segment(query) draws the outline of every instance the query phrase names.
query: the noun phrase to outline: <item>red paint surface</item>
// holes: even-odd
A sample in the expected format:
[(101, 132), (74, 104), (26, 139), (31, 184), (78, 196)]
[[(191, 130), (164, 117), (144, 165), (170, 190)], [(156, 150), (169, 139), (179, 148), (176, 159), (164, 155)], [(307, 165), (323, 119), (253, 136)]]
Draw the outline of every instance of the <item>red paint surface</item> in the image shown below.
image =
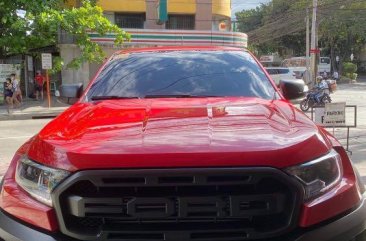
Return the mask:
[(333, 217), (339, 214), (345, 213), (357, 205), (361, 200), (361, 195), (357, 186), (356, 178), (350, 161), (347, 154), (342, 147), (335, 143), (336, 144), (335, 149), (338, 151), (342, 158), (343, 172), (343, 178), (340, 184), (335, 187), (324, 195), (308, 203), (304, 204), (300, 222), (300, 226), (304, 227), (308, 227), (315, 224)]
[(50, 231), (58, 231), (58, 225), (54, 209), (37, 201), (24, 191), (15, 181), (15, 172), (17, 163), (21, 155), (25, 154), (24, 152), (28, 148), (26, 143), (18, 152), (13, 159), (11, 163), (7, 172), (4, 177), (3, 184), (0, 196), (0, 206), (2, 210), (11, 215), (19, 219), (37, 227)]
[[(19, 150), (6, 174), (2, 193), (0, 197), (0, 205), (3, 210), (33, 225), (52, 231), (57, 230), (57, 222), (53, 209), (36, 201), (24, 192), (14, 181), (14, 170), (18, 157), (25, 154), (30, 158), (45, 165), (74, 172), (87, 169), (196, 167), (228, 167), (267, 166), (281, 169), (309, 161), (328, 153), (333, 146), (341, 155), (343, 160), (344, 174), (342, 182), (323, 196), (303, 205), (299, 225), (305, 227), (318, 223), (355, 207), (361, 199), (349, 159), (340, 145), (330, 134), (318, 127), (300, 111), (284, 100), (267, 101), (254, 98), (203, 98), (177, 99), (112, 100), (87, 103), (80, 101), (51, 122), (37, 135)], [(138, 52), (188, 50), (233, 50), (233, 48), (209, 47), (166, 47), (163, 48), (133, 50)]]
[(251, 98), (197, 98), (193, 99), (155, 99), (102, 101), (94, 103), (80, 103), (75, 105), (45, 127), (35, 139), (31, 145), (28, 154), (31, 159), (36, 160), (50, 166), (72, 171), (87, 169), (114, 168), (183, 167), (240, 166), (268, 166), (282, 168), (302, 163), (323, 155), (329, 151), (330, 145), (323, 137), (314, 124), (298, 110), (282, 101), (267, 101)]

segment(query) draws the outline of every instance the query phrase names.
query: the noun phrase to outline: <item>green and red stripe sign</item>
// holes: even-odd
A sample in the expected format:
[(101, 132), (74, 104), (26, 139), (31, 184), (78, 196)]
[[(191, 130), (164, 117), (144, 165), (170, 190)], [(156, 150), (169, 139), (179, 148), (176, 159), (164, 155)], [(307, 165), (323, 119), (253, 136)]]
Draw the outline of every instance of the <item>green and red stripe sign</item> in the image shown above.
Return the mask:
[[(127, 29), (125, 30), (131, 34), (131, 41), (125, 43), (126, 45), (130, 44), (139, 45), (137, 44), (148, 45), (210, 45), (227, 46), (240, 47), (247, 48), (248, 39), (246, 34), (238, 32), (205, 31), (185, 30), (162, 30), (140, 29)], [(94, 42), (103, 43), (103, 44), (108, 43), (113, 44), (115, 38), (115, 34), (109, 34), (102, 36), (95, 33), (90, 33), (89, 35)]]

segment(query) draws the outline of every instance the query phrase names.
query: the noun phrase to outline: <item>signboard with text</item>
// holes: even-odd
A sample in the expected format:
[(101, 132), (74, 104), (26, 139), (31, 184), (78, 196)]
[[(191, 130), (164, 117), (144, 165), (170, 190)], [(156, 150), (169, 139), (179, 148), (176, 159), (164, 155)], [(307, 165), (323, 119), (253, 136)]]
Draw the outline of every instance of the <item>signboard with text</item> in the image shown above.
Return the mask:
[(272, 55), (265, 55), (260, 57), (260, 62), (274, 62), (274, 56)]
[(339, 103), (328, 103), (324, 106), (326, 107), (316, 108), (314, 110), (315, 117), (314, 119), (315, 123), (325, 127), (330, 127), (337, 126), (337, 127), (346, 125), (346, 117), (345, 112), (346, 104), (345, 102), (341, 102)]
[(342, 102), (338, 103), (327, 103), (325, 106), (324, 121), (324, 125), (327, 126), (339, 126), (346, 125), (346, 116), (345, 112), (346, 104), (345, 102)]
[(48, 53), (42, 53), (41, 55), (42, 65), (42, 69), (47, 70), (53, 69), (52, 68), (52, 54)]

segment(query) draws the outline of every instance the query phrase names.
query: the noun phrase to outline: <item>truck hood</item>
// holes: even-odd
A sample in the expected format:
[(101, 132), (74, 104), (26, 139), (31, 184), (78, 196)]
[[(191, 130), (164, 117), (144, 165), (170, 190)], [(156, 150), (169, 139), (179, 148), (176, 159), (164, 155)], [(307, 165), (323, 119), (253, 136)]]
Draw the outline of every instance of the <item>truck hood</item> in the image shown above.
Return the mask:
[(273, 101), (267, 101), (254, 98), (209, 98), (177, 99), (108, 100), (91, 103), (79, 103), (71, 107), (57, 118), (48, 124), (32, 141), (28, 151), (28, 156), (32, 159), (47, 165), (72, 171), (87, 169), (114, 168), (143, 168), (237, 166), (270, 166), (280, 168), (297, 164), (311, 160), (328, 152), (332, 146), (319, 130), (317, 126), (300, 111), (287, 102), (279, 100)]

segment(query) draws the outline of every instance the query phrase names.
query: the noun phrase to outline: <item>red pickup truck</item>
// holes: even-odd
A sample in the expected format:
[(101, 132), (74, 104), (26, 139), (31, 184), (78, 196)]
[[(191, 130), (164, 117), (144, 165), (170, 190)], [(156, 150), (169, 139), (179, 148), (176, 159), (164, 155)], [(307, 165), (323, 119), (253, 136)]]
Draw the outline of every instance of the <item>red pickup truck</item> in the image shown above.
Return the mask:
[(235, 241), (257, 240), (286, 241), (316, 241), (355, 240), (365, 230), (366, 210), (364, 187), (346, 152), (338, 141), (324, 129), (315, 125), (310, 119), (286, 100), (285, 96), (292, 84), (281, 86), (282, 94), (264, 69), (250, 53), (241, 49), (217, 47), (162, 47), (154, 48), (125, 50), (117, 53), (108, 60), (81, 96), (75, 86), (65, 86), (60, 89), (63, 96), (80, 98), (75, 104), (51, 122), (17, 151), (1, 184), (0, 207), (0, 237), (6, 240), (97, 240), (130, 241)]

